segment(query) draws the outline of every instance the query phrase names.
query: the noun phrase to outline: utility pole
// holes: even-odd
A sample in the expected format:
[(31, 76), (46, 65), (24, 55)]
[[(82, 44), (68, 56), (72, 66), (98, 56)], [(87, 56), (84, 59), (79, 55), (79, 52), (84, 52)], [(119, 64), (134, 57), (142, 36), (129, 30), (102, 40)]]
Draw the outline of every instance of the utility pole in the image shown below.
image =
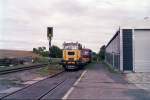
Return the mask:
[(51, 64), (51, 42), (53, 35), (53, 27), (47, 27), (47, 37), (49, 41), (49, 61)]

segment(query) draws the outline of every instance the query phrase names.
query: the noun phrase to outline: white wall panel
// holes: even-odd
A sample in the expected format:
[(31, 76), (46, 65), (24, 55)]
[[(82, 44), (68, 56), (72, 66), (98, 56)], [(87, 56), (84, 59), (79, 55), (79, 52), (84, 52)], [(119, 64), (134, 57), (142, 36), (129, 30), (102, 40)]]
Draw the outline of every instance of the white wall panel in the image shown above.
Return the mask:
[(134, 33), (134, 48), (135, 46), (134, 51), (135, 54), (133, 55), (136, 57), (133, 57), (135, 62), (134, 61), (135, 65), (134, 64), (135, 68), (135, 72), (150, 72), (150, 30), (135, 30)]

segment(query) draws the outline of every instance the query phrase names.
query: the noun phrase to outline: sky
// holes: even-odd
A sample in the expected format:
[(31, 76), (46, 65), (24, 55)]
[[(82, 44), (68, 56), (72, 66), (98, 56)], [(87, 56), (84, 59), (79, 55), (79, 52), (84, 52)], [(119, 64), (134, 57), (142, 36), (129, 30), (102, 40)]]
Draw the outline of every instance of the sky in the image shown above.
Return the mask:
[(140, 20), (150, 16), (150, 0), (0, 0), (0, 49), (7, 49), (28, 50), (32, 50), (33, 47), (44, 46), (48, 47), (47, 32), (47, 27), (54, 27), (54, 34), (52, 42), (53, 45), (58, 45), (61, 49), (63, 42), (80, 42), (84, 46), (91, 49), (96, 52), (98, 52), (101, 46), (107, 44), (111, 38), (119, 28), (121, 24), (129, 20), (136, 20), (134, 19)]

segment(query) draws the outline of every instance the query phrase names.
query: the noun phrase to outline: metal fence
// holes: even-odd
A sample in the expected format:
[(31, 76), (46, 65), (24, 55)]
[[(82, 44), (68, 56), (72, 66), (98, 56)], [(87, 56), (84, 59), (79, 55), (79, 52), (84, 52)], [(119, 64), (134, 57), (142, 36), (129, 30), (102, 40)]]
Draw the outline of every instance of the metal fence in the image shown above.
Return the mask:
[(106, 58), (107, 63), (110, 63), (108, 64), (113, 65), (113, 55), (110, 53), (106, 53), (105, 56), (106, 54), (105, 60)]
[(105, 58), (106, 62), (110, 64), (111, 66), (112, 64), (112, 67), (116, 69), (120, 69), (120, 54), (112, 53), (106, 53), (105, 55), (106, 57)]

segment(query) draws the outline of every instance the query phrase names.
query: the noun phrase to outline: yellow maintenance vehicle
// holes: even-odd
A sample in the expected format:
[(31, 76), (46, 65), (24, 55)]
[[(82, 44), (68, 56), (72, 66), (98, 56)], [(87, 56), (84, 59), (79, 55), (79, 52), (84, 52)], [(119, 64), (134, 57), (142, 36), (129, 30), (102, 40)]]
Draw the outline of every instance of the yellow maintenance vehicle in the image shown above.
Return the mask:
[(82, 45), (80, 43), (76, 42), (76, 43), (71, 42), (69, 43), (64, 43), (63, 46), (63, 58), (61, 62), (60, 63), (64, 68), (65, 70), (74, 69), (78, 69), (83, 67), (84, 63), (82, 61), (82, 53), (81, 55), (82, 51)]

